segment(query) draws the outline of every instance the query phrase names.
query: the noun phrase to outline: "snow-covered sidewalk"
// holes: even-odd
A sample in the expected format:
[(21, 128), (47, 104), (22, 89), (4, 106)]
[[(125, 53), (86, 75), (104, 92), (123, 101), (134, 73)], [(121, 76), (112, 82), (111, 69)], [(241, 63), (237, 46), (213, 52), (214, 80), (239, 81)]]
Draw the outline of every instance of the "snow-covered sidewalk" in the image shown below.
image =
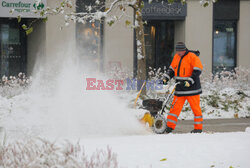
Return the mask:
[(108, 146), (112, 148), (112, 151), (118, 155), (118, 159), (119, 167), (124, 168), (145, 168), (149, 167), (156, 168), (208, 168), (212, 167), (219, 168), (248, 168), (250, 165), (250, 132), (242, 132), (238, 133), (227, 133), (205, 134), (206, 133), (198, 134), (179, 134), (159, 135), (129, 136), (110, 138), (82, 139), (80, 144), (84, 145), (87, 153), (93, 153), (97, 148), (104, 149)]

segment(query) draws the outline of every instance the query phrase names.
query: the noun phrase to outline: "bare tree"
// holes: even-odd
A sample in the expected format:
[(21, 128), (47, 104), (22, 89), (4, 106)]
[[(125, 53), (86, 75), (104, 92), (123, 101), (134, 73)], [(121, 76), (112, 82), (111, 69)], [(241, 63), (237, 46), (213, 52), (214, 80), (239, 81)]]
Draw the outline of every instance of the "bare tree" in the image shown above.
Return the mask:
[[(63, 15), (65, 20), (65, 25), (71, 24), (71, 22), (84, 24), (88, 22), (93, 22), (97, 21), (104, 22), (111, 26), (116, 22), (119, 22), (126, 14), (126, 9), (131, 7), (134, 9), (135, 19), (134, 23), (129, 22), (131, 21), (126, 20), (126, 25), (127, 25), (135, 29), (136, 33), (137, 57), (137, 80), (146, 80), (146, 63), (145, 52), (144, 29), (144, 22), (142, 18), (142, 10), (144, 6), (144, 0), (106, 0), (111, 2), (107, 6), (104, 2), (101, 6), (101, 0), (93, 0), (92, 5), (86, 5), (82, 11), (85, 12), (79, 12), (75, 11), (74, 6), (72, 0), (63, 0), (58, 6), (53, 8), (49, 7), (45, 9), (40, 10), (38, 9), (33, 12), (39, 13), (44, 19), (45, 22), (49, 16), (54, 15)], [(216, 0), (200, 0), (196, 3), (200, 2), (202, 6), (207, 7), (210, 3), (218, 1)], [(30, 25), (23, 25), (23, 27), (26, 31), (27, 34), (31, 33), (33, 29), (32, 26), (33, 21)], [(152, 3), (154, 1), (165, 3), (165, 1), (161, 0), (148, 0), (148, 3)], [(121, 13), (113, 15), (112, 11), (119, 9)], [(41, 2), (41, 0), (36, 0), (37, 7)], [(168, 3), (174, 3), (175, 0), (168, 0)], [(182, 3), (186, 3), (187, 0), (181, 0)], [(19, 22), (21, 19), (21, 17), (18, 17)]]

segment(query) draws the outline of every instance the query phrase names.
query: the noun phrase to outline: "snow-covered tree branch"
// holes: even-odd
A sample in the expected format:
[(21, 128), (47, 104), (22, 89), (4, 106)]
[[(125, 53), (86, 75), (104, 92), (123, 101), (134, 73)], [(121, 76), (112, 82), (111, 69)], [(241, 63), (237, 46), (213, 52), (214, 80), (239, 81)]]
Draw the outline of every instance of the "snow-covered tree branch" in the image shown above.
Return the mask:
[[(138, 58), (137, 65), (137, 78), (140, 80), (146, 80), (146, 66), (145, 53), (144, 30), (144, 26), (145, 22), (143, 21), (142, 14), (142, 10), (144, 6), (144, 0), (95, 0), (87, 3), (81, 7), (80, 11), (77, 11), (73, 0), (62, 0), (57, 6), (53, 7), (48, 6), (47, 8), (42, 10), (38, 9), (34, 12), (38, 14), (47, 22), (48, 17), (56, 15), (62, 15), (64, 19), (65, 27), (71, 23), (79, 23), (83, 24), (88, 23), (99, 22), (104, 23), (110, 26), (117, 22), (121, 21), (124, 16), (130, 16), (130, 18), (136, 18), (132, 23), (130, 20), (126, 20), (125, 23), (128, 27), (134, 28), (136, 33), (137, 57)], [(163, 3), (168, 3), (170, 4), (176, 2), (175, 0), (148, 0), (149, 4), (154, 2)], [(201, 4), (201, 6), (205, 7), (217, 0), (201, 0), (196, 2)], [(33, 32), (32, 23), (29, 25), (22, 25), (23, 29), (25, 29), (27, 34)], [(127, 12), (127, 8), (133, 8), (135, 17), (133, 14)], [(36, 4), (38, 7), (42, 0), (36, 0)], [(181, 0), (180, 2), (184, 4), (187, 3), (187, 0)], [(112, 12), (117, 10), (120, 12)], [(20, 22), (20, 16), (19, 19)]]

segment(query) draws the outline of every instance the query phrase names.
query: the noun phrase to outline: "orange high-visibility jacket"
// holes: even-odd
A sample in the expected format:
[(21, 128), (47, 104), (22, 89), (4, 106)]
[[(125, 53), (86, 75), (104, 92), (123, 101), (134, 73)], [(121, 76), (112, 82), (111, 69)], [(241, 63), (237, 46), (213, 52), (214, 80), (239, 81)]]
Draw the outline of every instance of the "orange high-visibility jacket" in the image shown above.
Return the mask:
[[(200, 81), (199, 77), (202, 71), (203, 67), (199, 57), (195, 54), (194, 53), (187, 50), (185, 54), (182, 57), (177, 54), (175, 55), (169, 68), (167, 72), (166, 77), (169, 80), (175, 76), (176, 82), (180, 82), (180, 84), (176, 86), (175, 96), (188, 96), (201, 94), (202, 92)], [(190, 87), (185, 87), (184, 85), (184, 81), (188, 81), (191, 85)]]

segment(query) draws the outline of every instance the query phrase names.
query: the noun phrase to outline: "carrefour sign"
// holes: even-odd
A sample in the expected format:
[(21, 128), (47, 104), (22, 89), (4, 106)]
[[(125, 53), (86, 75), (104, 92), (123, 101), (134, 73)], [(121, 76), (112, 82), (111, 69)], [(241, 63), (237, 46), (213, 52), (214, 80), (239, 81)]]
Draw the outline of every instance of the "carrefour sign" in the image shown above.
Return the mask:
[(37, 4), (36, 1), (37, 0), (0, 0), (0, 17), (16, 17), (20, 15), (21, 17), (26, 18), (37, 18), (42, 17), (38, 14), (40, 13), (36, 14), (35, 15), (34, 10), (40, 10), (45, 9), (46, 5), (46, 0), (42, 0), (41, 3)]

